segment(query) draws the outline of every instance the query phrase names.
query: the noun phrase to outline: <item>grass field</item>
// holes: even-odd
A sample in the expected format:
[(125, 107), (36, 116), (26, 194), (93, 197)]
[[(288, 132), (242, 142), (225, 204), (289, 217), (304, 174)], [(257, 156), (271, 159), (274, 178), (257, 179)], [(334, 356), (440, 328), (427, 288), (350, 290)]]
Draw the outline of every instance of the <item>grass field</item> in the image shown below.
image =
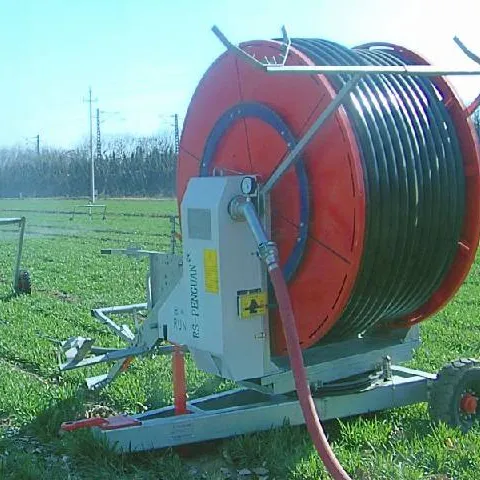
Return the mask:
[[(84, 390), (84, 377), (105, 371), (105, 367), (62, 373), (58, 371), (55, 345), (46, 337), (62, 339), (75, 335), (93, 336), (97, 344), (112, 345), (112, 337), (91, 318), (90, 310), (95, 307), (141, 302), (145, 300), (144, 283), (147, 261), (100, 255), (100, 248), (123, 248), (132, 246), (161, 250), (169, 249), (169, 222), (158, 215), (176, 212), (175, 202), (168, 200), (129, 200), (107, 201), (107, 217), (80, 215), (70, 220), (71, 207), (82, 202), (54, 200), (0, 200), (0, 217), (27, 216), (27, 226), (23, 264), (32, 274), (33, 290), (30, 296), (8, 297), (16, 231), (11, 227), (0, 227), (0, 351), (0, 479), (201, 479), (237, 478), (240, 469), (262, 467), (268, 470), (268, 480), (328, 478), (304, 427), (287, 428), (213, 443), (184, 452), (168, 451), (119, 456), (93, 441), (88, 431), (59, 435), (61, 421), (81, 418), (92, 411), (137, 413), (169, 404), (172, 399), (170, 363), (166, 358), (135, 360), (128, 373), (101, 392), (93, 393)], [(480, 479), (480, 433), (475, 430), (464, 436), (455, 430), (430, 424), (426, 404), (341, 421), (329, 422), (324, 427), (342, 464), (354, 479)], [(461, 356), (480, 357), (480, 275), (477, 263), (454, 300), (440, 313), (421, 327), (423, 344), (410, 365), (435, 372), (446, 362)], [(188, 361), (188, 384), (191, 398), (227, 388), (226, 383), (201, 373)], [(259, 476), (240, 476), (248, 480)]]

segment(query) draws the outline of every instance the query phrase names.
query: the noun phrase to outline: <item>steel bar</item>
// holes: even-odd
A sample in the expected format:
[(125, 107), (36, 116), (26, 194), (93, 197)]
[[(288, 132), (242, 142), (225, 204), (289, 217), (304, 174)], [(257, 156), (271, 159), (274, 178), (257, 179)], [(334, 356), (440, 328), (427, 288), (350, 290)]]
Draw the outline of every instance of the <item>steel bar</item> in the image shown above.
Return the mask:
[(141, 303), (139, 304), (135, 304), (119, 306), (106, 307), (98, 308), (91, 311), (93, 312), (100, 312), (104, 314), (109, 314), (113, 313), (115, 314), (128, 313), (147, 309), (147, 303)]
[(149, 307), (147, 303), (135, 304), (120, 306), (107, 307), (95, 309), (92, 310), (92, 315), (103, 324), (107, 325), (112, 330), (121, 338), (130, 344), (134, 341), (135, 337), (134, 333), (129, 329), (127, 325), (119, 326), (117, 323), (107, 316), (107, 314), (113, 314), (134, 313), (138, 311), (145, 310)]
[(331, 65), (319, 66), (280, 66), (260, 64), (267, 73), (278, 74), (327, 74), (379, 74), (383, 75), (388, 74), (395, 74), (409, 76), (442, 76), (459, 75), (463, 76), (468, 75), (480, 75), (480, 68), (460, 69), (442, 68), (438, 66), (425, 65), (385, 66), (371, 66), (343, 65), (335, 66)]
[[(458, 37), (454, 37), (455, 42), (466, 56), (470, 59), (476, 63), (480, 65), (480, 57), (475, 54), (468, 49)], [(471, 116), (480, 105), (480, 93), (470, 104), (466, 109), (465, 112), (467, 116)]]
[(161, 252), (138, 249), (134, 248), (114, 249), (110, 249), (102, 249), (100, 253), (102, 254), (115, 255), (124, 255), (137, 257), (142, 256), (147, 256), (157, 254)]
[(282, 61), (281, 65), (285, 65), (287, 60), (288, 56), (291, 46), (291, 40), (289, 37), (285, 26), (282, 26), (281, 30), (282, 32), (283, 42), (285, 46), (285, 52), (283, 55)]
[(14, 218), (0, 218), (0, 225), (4, 225), (17, 224), (21, 222), (22, 220), (22, 218), (18, 217)]
[(253, 57), (248, 54), (237, 46), (231, 43), (226, 37), (220, 30), (217, 26), (213, 26), (212, 29), (213, 32), (226, 48), (245, 60), (252, 65), (258, 68), (264, 68), (264, 65)]
[(467, 57), (476, 63), (480, 65), (480, 57), (475, 54), (465, 46), (465, 44), (456, 36), (455, 35), (454, 40), (454, 41), (457, 45)]
[[(134, 417), (141, 425), (113, 430), (104, 430), (95, 427), (92, 432), (105, 440), (122, 452), (144, 451), (224, 438), (283, 427), (287, 421), (289, 426), (302, 425), (304, 421), (298, 400), (282, 395), (270, 397), (253, 392), (234, 390), (188, 402), (187, 407), (193, 413), (175, 416), (173, 407), (168, 407)], [(381, 382), (363, 391), (339, 396), (328, 396), (314, 399), (317, 410), (324, 421), (404, 406), (427, 401), (429, 384), (433, 381), (423, 376), (410, 375), (403, 377), (394, 375), (390, 381)]]
[(120, 326), (110, 318), (105, 315), (102, 309), (92, 310), (93, 315), (97, 320), (105, 325), (116, 333), (121, 339), (127, 341), (125, 342), (131, 343), (135, 340), (135, 336), (131, 330), (129, 329), (127, 325)]
[(76, 362), (68, 362), (60, 366), (62, 371), (69, 370), (89, 366), (96, 364), (114, 361), (126, 358), (132, 356), (139, 356), (146, 353), (150, 350), (145, 347), (128, 347), (130, 348), (121, 349), (103, 354), (91, 357), (85, 358), (80, 361)]
[[(252, 65), (269, 73), (282, 74), (338, 74), (342, 73), (361, 74), (397, 74), (404, 75), (433, 76), (464, 75), (480, 75), (480, 68), (472, 69), (452, 69), (447, 67), (443, 68), (436, 66), (427, 65), (385, 66), (325, 66), (290, 66), (266, 64), (259, 61), (237, 46), (230, 42), (217, 26), (213, 26), (212, 30), (226, 48), (238, 56)], [(470, 52), (463, 46), (462, 50), (472, 59), (479, 58)], [(456, 38), (456, 43), (460, 46), (461, 42)]]
[(287, 156), (280, 164), (273, 173), (261, 190), (262, 195), (271, 191), (287, 170), (299, 160), (300, 156), (310, 141), (320, 128), (346, 99), (348, 95), (357, 84), (362, 75), (361, 74), (357, 74), (345, 84), (334, 99), (320, 115), (314, 123)]
[(108, 372), (108, 373), (96, 376), (90, 377), (86, 379), (87, 388), (90, 390), (95, 390), (103, 388), (109, 384), (112, 383), (119, 374), (122, 373), (125, 362), (128, 362), (128, 357), (125, 359), (117, 360)]

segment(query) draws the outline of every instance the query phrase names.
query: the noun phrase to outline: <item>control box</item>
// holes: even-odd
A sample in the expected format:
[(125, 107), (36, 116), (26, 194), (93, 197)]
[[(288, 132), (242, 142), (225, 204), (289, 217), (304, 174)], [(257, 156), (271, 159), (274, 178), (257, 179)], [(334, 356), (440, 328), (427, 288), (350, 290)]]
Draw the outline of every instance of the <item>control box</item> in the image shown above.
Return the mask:
[(257, 254), (257, 245), (246, 221), (234, 221), (229, 214), (229, 205), (232, 199), (241, 194), (243, 176), (191, 177), (182, 202), (181, 213), (183, 256), (183, 275), (177, 286), (158, 313), (159, 331), (166, 331), (167, 341), (186, 345), (200, 370), (237, 381), (264, 376), (269, 371), (270, 359), (268, 320), (268, 312), (265, 269)]

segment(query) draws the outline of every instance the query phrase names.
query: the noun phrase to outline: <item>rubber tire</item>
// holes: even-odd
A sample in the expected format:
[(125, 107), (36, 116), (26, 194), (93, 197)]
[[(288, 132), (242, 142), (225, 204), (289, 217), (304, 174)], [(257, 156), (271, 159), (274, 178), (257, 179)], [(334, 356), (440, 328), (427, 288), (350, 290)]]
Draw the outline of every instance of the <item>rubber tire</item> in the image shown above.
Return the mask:
[(19, 275), (18, 281), (16, 287), (16, 293), (19, 294), (31, 294), (31, 280), (29, 272), (25, 270), (20, 270)]
[[(451, 362), (444, 366), (439, 372), (437, 377), (432, 386), (429, 401), (429, 412), (431, 419), (435, 422), (442, 422), (454, 428), (458, 427), (462, 432), (467, 433), (472, 427), (474, 422), (461, 418), (459, 408), (459, 403), (463, 392), (468, 388), (474, 388), (478, 396), (480, 396), (480, 361), (473, 359), (468, 359), (462, 358)], [(474, 415), (477, 417), (476, 422), (480, 417), (480, 405)]]

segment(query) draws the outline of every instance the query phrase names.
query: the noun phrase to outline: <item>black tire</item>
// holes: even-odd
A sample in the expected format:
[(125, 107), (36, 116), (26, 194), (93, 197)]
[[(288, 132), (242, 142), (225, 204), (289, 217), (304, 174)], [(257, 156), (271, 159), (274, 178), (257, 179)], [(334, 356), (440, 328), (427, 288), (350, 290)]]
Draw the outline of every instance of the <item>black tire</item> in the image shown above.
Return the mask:
[(19, 277), (17, 282), (16, 289), (17, 294), (31, 294), (31, 280), (29, 272), (25, 270), (21, 270), (19, 273)]
[[(466, 359), (462, 358), (445, 365), (439, 372), (437, 378), (433, 383), (429, 401), (429, 413), (433, 421), (438, 422), (442, 422), (452, 427), (457, 427), (464, 433), (468, 432), (480, 420), (480, 361), (473, 359)], [(465, 408), (467, 396), (473, 404), (473, 409), (471, 402), (469, 409)], [(476, 405), (476, 399), (479, 399), (479, 406)]]

